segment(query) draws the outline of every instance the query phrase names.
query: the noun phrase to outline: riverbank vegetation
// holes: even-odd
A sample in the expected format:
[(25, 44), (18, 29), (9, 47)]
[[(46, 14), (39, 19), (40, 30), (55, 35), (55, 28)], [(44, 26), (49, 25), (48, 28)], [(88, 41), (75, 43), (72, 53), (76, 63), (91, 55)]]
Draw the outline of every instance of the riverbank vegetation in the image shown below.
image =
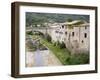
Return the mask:
[[(72, 54), (71, 53), (67, 48), (66, 48), (64, 43), (63, 42), (58, 44), (57, 43), (53, 43), (49, 42), (45, 39), (41, 39), (42, 44), (46, 45), (49, 49), (51, 52), (52, 50), (52, 54), (53, 52), (59, 60), (60, 60), (63, 65), (71, 65), (84, 64), (88, 64), (89, 62), (89, 54), (87, 53), (80, 53), (76, 54), (78, 53)], [(55, 44), (57, 45), (54, 45)]]
[[(89, 53), (79, 53), (71, 54), (71, 51), (68, 50), (63, 42), (61, 44), (59, 41), (55, 42), (52, 42), (51, 39), (50, 35), (47, 35), (46, 37), (42, 35), (38, 34), (33, 34), (30, 32), (29, 31), (28, 35), (31, 35), (32, 39), (39, 39), (40, 43), (39, 41), (40, 45), (39, 43), (38, 47), (40, 50), (47, 49), (48, 48), (60, 61), (63, 65), (72, 65), (85, 64), (89, 64)], [(28, 50), (29, 49), (32, 51), (36, 51), (37, 47), (37, 44), (33, 45), (32, 42), (29, 42), (27, 46), (28, 46)]]

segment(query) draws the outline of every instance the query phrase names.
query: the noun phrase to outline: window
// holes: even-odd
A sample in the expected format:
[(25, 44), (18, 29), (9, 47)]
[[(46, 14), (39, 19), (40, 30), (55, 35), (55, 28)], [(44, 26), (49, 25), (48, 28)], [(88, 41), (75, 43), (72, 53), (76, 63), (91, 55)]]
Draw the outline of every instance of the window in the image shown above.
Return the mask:
[(64, 25), (62, 25), (62, 28), (64, 28)]
[(65, 33), (67, 36), (67, 31)]
[(61, 34), (63, 34), (63, 32), (58, 32)]
[(83, 39), (81, 42), (84, 43)]
[(74, 32), (72, 32), (72, 36), (74, 36)]
[(87, 38), (87, 33), (84, 33), (84, 38)]
[(58, 31), (54, 31), (57, 33), (58, 33)]
[(85, 29), (87, 29), (87, 26), (85, 26)]

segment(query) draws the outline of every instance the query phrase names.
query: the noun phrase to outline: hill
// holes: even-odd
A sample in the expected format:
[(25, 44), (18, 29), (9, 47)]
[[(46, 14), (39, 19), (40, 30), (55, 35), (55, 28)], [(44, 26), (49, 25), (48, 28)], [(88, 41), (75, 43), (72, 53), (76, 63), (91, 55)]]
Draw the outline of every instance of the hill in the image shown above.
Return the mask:
[(83, 15), (69, 14), (64, 14), (50, 13), (38, 13), (30, 12), (26, 12), (26, 26), (35, 25), (39, 25), (37, 24), (42, 25), (44, 25), (42, 24), (47, 22), (48, 23), (53, 23), (57, 22), (58, 23), (62, 23), (67, 21), (78, 20), (84, 20), (88, 22), (89, 22), (89, 15)]

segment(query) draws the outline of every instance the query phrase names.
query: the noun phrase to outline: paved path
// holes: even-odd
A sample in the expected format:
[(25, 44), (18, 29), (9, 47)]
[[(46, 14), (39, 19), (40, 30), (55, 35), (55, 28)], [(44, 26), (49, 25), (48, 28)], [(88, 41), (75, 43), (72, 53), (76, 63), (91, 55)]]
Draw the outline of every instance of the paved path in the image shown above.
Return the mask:
[(26, 66), (28, 67), (39, 66), (37, 67), (42, 66), (58, 66), (62, 65), (60, 61), (58, 59), (53, 53), (48, 50), (45, 50), (41, 51), (37, 50), (37, 51), (33, 53), (34, 52), (26, 52)]

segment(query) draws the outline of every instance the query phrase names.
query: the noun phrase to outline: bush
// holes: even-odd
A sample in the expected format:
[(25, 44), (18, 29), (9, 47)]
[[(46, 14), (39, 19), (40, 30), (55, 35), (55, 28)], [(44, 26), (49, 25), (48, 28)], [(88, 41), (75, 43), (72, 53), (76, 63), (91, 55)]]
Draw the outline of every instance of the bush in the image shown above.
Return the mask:
[(51, 42), (52, 39), (50, 35), (48, 33), (46, 37), (46, 38), (48, 42)]
[(64, 42), (60, 43), (58, 40), (55, 44), (54, 42), (54, 45), (59, 46), (62, 50), (62, 48), (66, 48), (66, 46)]
[(37, 47), (36, 46), (32, 44), (33, 43), (29, 41), (29, 42), (26, 43), (27, 48), (31, 51), (36, 51)]
[(32, 31), (28, 31), (30, 32), (26, 32), (26, 34), (31, 35), (33, 35)]
[(39, 32), (39, 35), (45, 35), (43, 33)]
[(60, 46), (60, 42), (58, 40), (56, 43), (57, 46)]
[(36, 32), (35, 35), (40, 35), (38, 36), (44, 37), (44, 34), (40, 32)]
[(61, 48), (66, 48), (66, 46), (64, 42), (60, 43), (60, 48), (63, 49)]
[(55, 42), (53, 44), (55, 47), (57, 43)]
[(70, 65), (81, 64), (88, 64), (89, 62), (89, 54), (83, 53), (79, 53), (81, 54), (75, 54), (71, 55), (67, 60), (66, 58), (66, 62)]

